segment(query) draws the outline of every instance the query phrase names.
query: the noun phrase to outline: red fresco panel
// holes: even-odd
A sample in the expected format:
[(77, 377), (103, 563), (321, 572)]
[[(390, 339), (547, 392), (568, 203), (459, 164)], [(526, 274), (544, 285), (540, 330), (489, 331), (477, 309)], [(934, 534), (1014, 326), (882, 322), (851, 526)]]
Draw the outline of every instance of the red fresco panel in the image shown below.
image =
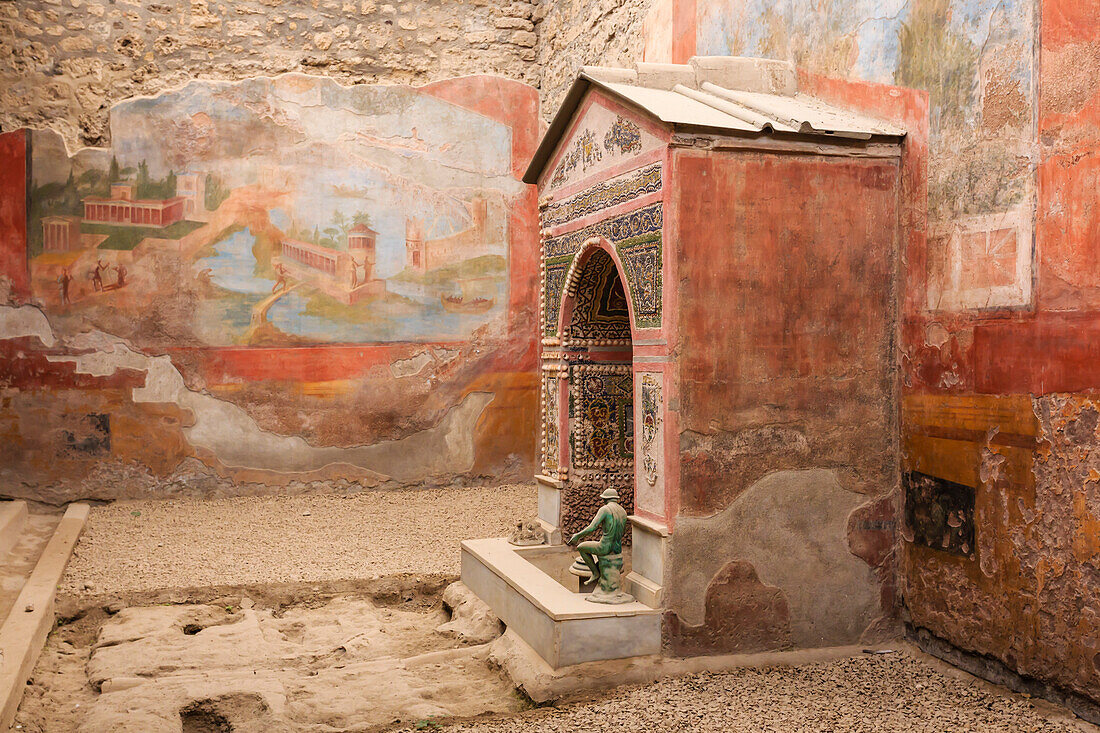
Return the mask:
[(976, 389), (979, 393), (996, 394), (1041, 394), (1053, 392), (1073, 392), (1100, 388), (1100, 314), (1044, 316), (1032, 320), (975, 326), (973, 350)]
[(903, 184), (900, 214), (902, 231), (908, 233), (908, 241), (904, 243), (904, 314), (908, 316), (916, 313), (923, 303), (926, 290), (927, 185), (928, 177), (929, 129), (930, 122), (928, 93), (918, 90), (851, 79), (830, 78), (799, 70), (799, 89), (804, 92), (846, 109), (862, 113), (901, 126), (907, 133), (903, 147)]
[(673, 0), (672, 47), (672, 63), (686, 64), (696, 53), (697, 41), (697, 0)]
[(27, 165), (29, 133), (26, 129), (0, 134), (0, 274), (10, 281), (13, 296), (22, 299), (30, 296), (30, 285), (27, 258)]

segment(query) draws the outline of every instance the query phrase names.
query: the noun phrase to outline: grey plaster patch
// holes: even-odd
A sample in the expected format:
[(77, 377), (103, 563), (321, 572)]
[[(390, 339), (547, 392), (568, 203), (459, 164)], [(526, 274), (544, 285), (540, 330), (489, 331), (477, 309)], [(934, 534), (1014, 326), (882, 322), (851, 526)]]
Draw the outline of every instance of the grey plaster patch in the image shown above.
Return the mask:
[(414, 376), (420, 373), (429, 364), (433, 361), (432, 357), (426, 352), (421, 352), (410, 358), (396, 360), (390, 364), (391, 372), (395, 378), (400, 378)]
[(46, 346), (52, 346), (57, 342), (47, 318), (40, 310), (32, 306), (26, 305), (21, 307), (0, 306), (0, 339), (12, 339), (32, 336), (38, 338)]
[(880, 612), (879, 587), (871, 567), (850, 552), (847, 541), (848, 515), (867, 498), (843, 489), (832, 470), (814, 469), (773, 472), (753, 484), (725, 510), (709, 517), (679, 517), (670, 544), (668, 577), (677, 580), (666, 587), (668, 609), (676, 612), (683, 621), (694, 626), (705, 622), (705, 598), (708, 584), (727, 562), (743, 559), (753, 564), (762, 583), (780, 588), (789, 600), (793, 641), (796, 646), (821, 646), (854, 642)]

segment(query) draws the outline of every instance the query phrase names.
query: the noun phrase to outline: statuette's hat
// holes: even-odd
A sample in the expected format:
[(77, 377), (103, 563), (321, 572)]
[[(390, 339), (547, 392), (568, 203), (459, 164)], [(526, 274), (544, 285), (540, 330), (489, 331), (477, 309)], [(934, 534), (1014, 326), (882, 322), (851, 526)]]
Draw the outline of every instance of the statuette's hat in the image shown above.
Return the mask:
[(613, 499), (617, 500), (620, 498), (618, 493), (616, 489), (612, 488), (608, 488), (603, 491), (600, 495), (600, 499)]

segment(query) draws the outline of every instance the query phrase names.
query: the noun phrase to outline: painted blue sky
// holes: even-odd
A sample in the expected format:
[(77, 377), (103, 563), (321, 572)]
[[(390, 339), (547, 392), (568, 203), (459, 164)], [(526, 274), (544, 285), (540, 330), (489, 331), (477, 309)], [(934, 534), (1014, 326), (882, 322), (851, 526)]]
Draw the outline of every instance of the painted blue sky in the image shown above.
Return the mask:
[[(854, 35), (859, 50), (849, 72), (853, 76), (870, 81), (892, 83), (898, 64), (898, 31), (909, 15), (913, 0), (841, 0), (831, 3), (821, 3), (816, 0), (714, 0), (699, 5), (698, 54), (703, 55), (766, 56), (765, 43), (769, 29), (766, 18), (770, 15), (781, 20), (790, 36), (799, 37), (809, 42), (827, 35)], [(951, 27), (968, 38), (977, 48), (1019, 41), (1031, 45), (1033, 5), (1031, 0), (954, 0), (951, 5)], [(1023, 62), (1017, 70), (1023, 79), (1029, 72)]]

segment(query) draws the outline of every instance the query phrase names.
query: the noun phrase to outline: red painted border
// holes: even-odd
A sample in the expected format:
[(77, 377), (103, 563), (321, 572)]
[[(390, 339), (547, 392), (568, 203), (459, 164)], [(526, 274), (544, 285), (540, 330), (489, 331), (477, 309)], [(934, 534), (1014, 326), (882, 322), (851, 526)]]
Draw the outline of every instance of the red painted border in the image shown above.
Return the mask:
[(24, 300), (30, 297), (31, 292), (27, 252), (27, 226), (29, 183), (30, 131), (25, 129), (0, 134), (0, 273), (10, 281), (12, 296), (18, 300)]
[(672, 35), (672, 63), (685, 64), (696, 54), (697, 46), (697, 31), (698, 23), (697, 0), (673, 0)]

